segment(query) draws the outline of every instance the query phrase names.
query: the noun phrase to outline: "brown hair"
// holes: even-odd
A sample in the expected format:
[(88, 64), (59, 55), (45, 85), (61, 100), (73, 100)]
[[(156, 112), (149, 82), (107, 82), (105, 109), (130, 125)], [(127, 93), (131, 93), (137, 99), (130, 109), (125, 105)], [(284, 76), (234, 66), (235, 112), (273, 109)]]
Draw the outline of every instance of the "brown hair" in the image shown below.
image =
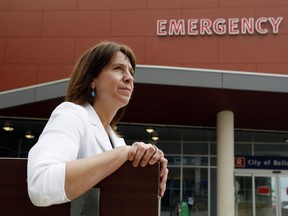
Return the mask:
[[(91, 96), (92, 87), (91, 89), (91, 83), (94, 78), (97, 78), (100, 73), (105, 66), (110, 63), (110, 61), (116, 52), (117, 53), (119, 51), (126, 55), (130, 61), (132, 67), (135, 72), (136, 62), (135, 56), (131, 48), (125, 45), (114, 42), (102, 42), (86, 51), (80, 58), (73, 69), (65, 99), (67, 101), (82, 105), (88, 102), (93, 103), (93, 99)], [(121, 108), (120, 108), (114, 117), (111, 123), (111, 128), (115, 129), (118, 122), (123, 116), (126, 110), (126, 106)]]

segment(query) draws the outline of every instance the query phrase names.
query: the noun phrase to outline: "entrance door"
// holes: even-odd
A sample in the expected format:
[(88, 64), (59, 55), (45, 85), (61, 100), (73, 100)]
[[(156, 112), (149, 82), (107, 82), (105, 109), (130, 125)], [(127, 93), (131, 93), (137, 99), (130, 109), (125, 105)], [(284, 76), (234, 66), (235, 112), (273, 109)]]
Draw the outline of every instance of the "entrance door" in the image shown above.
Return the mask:
[(280, 171), (276, 173), (269, 171), (241, 171), (242, 172), (236, 171), (235, 182), (235, 215), (238, 216), (288, 216), (288, 174)]

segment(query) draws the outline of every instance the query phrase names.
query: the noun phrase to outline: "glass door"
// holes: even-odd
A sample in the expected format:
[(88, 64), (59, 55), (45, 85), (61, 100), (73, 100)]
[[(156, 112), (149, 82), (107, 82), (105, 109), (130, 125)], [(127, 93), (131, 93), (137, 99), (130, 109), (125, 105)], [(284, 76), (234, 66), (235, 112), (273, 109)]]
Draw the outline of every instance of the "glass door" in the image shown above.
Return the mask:
[(280, 214), (277, 214), (277, 191), (276, 180), (276, 176), (272, 175), (273, 176), (255, 176), (254, 178), (255, 182), (254, 186), (255, 200), (255, 215), (258, 216), (276, 216)]
[(235, 179), (235, 216), (253, 216), (253, 203), (252, 176), (246, 175), (242, 175), (244, 176), (236, 176)]
[(288, 176), (286, 175), (279, 175), (279, 205), (279, 211), (281, 211), (281, 216), (288, 216)]
[(235, 179), (235, 215), (238, 216), (288, 216), (288, 174), (281, 172), (277, 173), (267, 172), (263, 172), (255, 171), (251, 173), (236, 174)]

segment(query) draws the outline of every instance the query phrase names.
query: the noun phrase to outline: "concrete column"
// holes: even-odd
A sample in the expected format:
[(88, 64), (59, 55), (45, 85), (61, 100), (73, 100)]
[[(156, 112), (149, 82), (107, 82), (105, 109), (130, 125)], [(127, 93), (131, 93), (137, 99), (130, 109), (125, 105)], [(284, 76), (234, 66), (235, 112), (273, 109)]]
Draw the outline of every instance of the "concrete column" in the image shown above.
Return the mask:
[(222, 111), (217, 114), (217, 216), (235, 216), (235, 208), (234, 185), (234, 116), (233, 112), (229, 111)]

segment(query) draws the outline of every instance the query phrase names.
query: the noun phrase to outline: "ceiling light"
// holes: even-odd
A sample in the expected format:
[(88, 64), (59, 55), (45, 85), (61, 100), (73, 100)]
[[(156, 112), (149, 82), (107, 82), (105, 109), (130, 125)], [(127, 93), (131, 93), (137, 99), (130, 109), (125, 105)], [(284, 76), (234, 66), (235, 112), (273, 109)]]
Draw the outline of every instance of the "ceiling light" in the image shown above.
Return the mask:
[(24, 136), (28, 139), (33, 139), (35, 136), (32, 134), (27, 134)]
[(14, 128), (10, 126), (3, 126), (3, 128), (2, 126), (3, 130), (8, 131), (10, 132), (14, 130)]
[(151, 137), (153, 141), (154, 140), (155, 141), (159, 140), (159, 137), (156, 135), (155, 135)]
[(146, 128), (146, 132), (148, 133), (152, 133), (156, 131), (152, 128)]
[(284, 139), (284, 142), (287, 143), (288, 143), (288, 138)]
[(31, 131), (28, 131), (25, 135), (26, 138), (28, 139), (32, 139), (36, 136), (34, 135), (33, 135)]

